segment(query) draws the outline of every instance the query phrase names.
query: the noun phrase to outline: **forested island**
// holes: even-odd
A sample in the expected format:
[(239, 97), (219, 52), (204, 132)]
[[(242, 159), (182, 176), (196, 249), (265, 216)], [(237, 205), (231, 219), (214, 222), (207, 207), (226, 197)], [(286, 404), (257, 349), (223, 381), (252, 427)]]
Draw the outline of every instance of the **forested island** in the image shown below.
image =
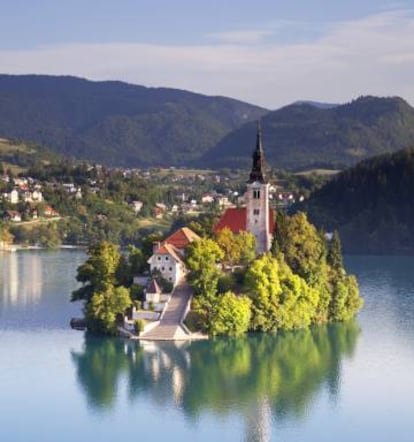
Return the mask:
[[(340, 241), (337, 233), (329, 240), (308, 221), (305, 214), (300, 213), (290, 217), (280, 212), (277, 217), (278, 228), (270, 252), (257, 256), (255, 252), (255, 237), (247, 231), (235, 236), (228, 228), (215, 235), (211, 232), (188, 246), (185, 259), (189, 272), (187, 277), (194, 291), (191, 309), (185, 322), (190, 329), (204, 332), (211, 336), (221, 335), (238, 336), (250, 331), (269, 332), (306, 328), (313, 324), (321, 324), (336, 321), (346, 321), (355, 316), (363, 304), (355, 277), (347, 275), (343, 265)], [(87, 261), (78, 268), (77, 278), (83, 285), (72, 294), (72, 301), (84, 300), (84, 310), (87, 328), (94, 333), (114, 335), (118, 334), (117, 318), (122, 317), (128, 308), (141, 305), (145, 288), (133, 283), (133, 276), (145, 272), (147, 260), (150, 252), (131, 247), (126, 254), (121, 253), (116, 245), (106, 242), (100, 242), (89, 247)], [(161, 275), (153, 275), (163, 285)]]

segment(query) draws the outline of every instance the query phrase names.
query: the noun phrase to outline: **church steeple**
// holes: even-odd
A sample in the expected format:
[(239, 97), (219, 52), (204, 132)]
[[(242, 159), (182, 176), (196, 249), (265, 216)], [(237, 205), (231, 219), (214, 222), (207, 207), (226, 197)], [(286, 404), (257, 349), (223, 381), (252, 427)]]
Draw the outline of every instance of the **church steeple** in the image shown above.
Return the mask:
[(253, 152), (252, 159), (253, 159), (251, 172), (250, 173), (249, 179), (247, 183), (259, 182), (260, 183), (266, 183), (264, 172), (264, 156), (262, 142), (261, 123), (259, 119), (257, 130), (256, 145), (255, 151)]

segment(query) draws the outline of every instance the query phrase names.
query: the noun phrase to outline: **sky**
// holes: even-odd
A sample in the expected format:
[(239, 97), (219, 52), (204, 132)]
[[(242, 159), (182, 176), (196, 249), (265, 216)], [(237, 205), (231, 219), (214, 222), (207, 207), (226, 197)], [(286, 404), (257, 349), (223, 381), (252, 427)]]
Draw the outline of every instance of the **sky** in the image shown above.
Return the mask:
[(95, 80), (120, 80), (151, 87), (173, 87), (207, 94), (228, 96), (273, 109), (301, 99), (333, 103), (349, 102), (361, 95), (401, 96), (414, 105), (414, 0), (399, 1), (383, 0), (110, 0), (0, 0), (0, 72), (8, 74), (30, 74), (72, 75)]

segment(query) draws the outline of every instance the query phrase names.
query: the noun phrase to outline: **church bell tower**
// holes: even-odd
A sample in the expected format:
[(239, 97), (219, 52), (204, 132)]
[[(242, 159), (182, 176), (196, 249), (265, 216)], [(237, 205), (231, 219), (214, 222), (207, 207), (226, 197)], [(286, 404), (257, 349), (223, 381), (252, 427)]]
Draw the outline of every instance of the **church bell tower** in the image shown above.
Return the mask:
[(252, 157), (253, 161), (249, 179), (247, 182), (246, 207), (246, 230), (251, 233), (256, 237), (256, 249), (257, 253), (264, 253), (271, 249), (271, 237), (269, 221), (269, 183), (266, 181), (264, 173), (264, 156), (262, 142), (261, 126), (259, 122), (257, 132), (256, 147)]

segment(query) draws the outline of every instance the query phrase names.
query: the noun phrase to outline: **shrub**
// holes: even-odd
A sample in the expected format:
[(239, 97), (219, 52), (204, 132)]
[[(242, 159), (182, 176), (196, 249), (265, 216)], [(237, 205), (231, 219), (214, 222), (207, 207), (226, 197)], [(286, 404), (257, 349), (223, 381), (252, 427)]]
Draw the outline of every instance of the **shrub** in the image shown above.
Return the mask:
[(137, 335), (139, 335), (144, 331), (145, 321), (141, 319), (137, 320), (136, 320), (134, 324), (134, 328)]

